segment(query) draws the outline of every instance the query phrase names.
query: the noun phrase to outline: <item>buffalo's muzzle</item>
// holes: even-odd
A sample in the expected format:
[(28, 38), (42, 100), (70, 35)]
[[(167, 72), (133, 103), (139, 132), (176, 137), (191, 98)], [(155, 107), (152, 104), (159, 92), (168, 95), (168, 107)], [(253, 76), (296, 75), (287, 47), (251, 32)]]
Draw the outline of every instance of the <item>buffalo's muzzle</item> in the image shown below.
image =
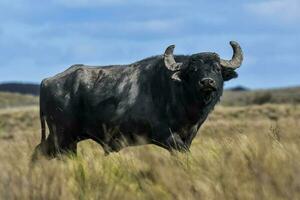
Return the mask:
[(215, 91), (217, 90), (216, 83), (212, 78), (203, 78), (202, 80), (201, 78), (200, 84), (201, 88), (206, 91)]

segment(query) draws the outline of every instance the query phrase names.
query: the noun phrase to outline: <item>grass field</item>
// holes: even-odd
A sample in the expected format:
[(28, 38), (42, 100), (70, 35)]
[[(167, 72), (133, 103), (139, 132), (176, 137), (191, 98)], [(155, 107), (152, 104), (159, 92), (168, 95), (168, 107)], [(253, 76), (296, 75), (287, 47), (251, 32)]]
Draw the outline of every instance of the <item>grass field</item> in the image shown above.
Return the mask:
[(213, 112), (205, 123), (197, 137), (192, 143), (191, 153), (171, 155), (166, 151), (158, 147), (150, 145), (126, 148), (119, 153), (114, 153), (109, 156), (105, 157), (100, 146), (90, 140), (79, 143), (79, 155), (75, 157), (65, 157), (59, 160), (41, 160), (35, 165), (30, 165), (30, 157), (33, 149), (40, 139), (40, 131), (37, 106), (27, 106), (12, 108), (0, 109), (0, 199), (56, 199), (199, 199), (296, 199), (300, 199), (300, 105), (294, 104), (267, 104), (254, 106), (234, 107), (218, 106)]
[(37, 105), (38, 103), (38, 97), (30, 95), (24, 95), (16, 93), (2, 92), (0, 92), (0, 109), (6, 108), (10, 108), (14, 107), (23, 106)]
[(261, 90), (239, 91), (231, 91), (229, 90), (225, 91), (223, 96), (222, 97), (222, 105), (229, 106), (240, 106), (251, 105), (255, 104), (256, 105), (260, 105), (268, 103), (279, 104), (299, 104), (300, 102), (300, 87), (286, 87), (288, 88), (267, 89)]

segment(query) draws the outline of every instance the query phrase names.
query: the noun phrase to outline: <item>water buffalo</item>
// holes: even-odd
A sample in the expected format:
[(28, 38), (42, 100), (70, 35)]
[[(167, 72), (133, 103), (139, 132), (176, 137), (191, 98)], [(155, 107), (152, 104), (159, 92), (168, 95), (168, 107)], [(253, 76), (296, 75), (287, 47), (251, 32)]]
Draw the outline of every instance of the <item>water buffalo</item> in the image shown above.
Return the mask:
[[(87, 139), (92, 139), (103, 147), (105, 154), (118, 151), (125, 146), (143, 144), (155, 144), (168, 150), (187, 151), (199, 129), (222, 95), (224, 82), (237, 77), (235, 70), (242, 64), (243, 54), (240, 45), (236, 42), (230, 42), (234, 52), (231, 60), (221, 60), (218, 54), (209, 52), (190, 55), (173, 56), (174, 45), (168, 46), (163, 55), (150, 57), (128, 65), (95, 66), (79, 65), (73, 65), (65, 71), (54, 76), (43, 80), (40, 86), (40, 116), (42, 131), (41, 143), (37, 146), (34, 155), (38, 152), (51, 157), (68, 152), (76, 153), (78, 142)], [(50, 133), (46, 139), (46, 122)]]

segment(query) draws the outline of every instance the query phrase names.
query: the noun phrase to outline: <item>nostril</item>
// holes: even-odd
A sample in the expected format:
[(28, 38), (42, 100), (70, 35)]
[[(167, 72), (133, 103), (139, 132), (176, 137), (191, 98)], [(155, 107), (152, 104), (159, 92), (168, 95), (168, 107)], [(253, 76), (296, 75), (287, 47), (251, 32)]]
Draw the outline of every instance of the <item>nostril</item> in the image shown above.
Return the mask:
[(215, 80), (214, 80), (211, 78), (204, 78), (200, 80), (199, 83), (201, 88), (206, 91), (216, 91), (217, 89), (216, 83)]
[(213, 79), (209, 78), (203, 78), (200, 82), (201, 84), (206, 85), (214, 85), (215, 83), (215, 81)]

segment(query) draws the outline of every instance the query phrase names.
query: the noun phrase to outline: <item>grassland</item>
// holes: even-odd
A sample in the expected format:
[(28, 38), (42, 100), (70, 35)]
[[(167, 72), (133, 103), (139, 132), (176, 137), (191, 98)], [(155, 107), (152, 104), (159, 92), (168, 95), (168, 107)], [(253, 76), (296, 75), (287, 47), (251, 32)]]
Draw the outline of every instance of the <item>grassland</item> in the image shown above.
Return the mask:
[(37, 105), (38, 103), (38, 97), (30, 95), (24, 95), (16, 93), (2, 92), (0, 92), (0, 109), (7, 108), (9, 108), (23, 106)]
[(229, 90), (225, 91), (221, 101), (222, 105), (229, 106), (240, 106), (251, 105), (255, 104), (256, 105), (260, 105), (268, 103), (279, 104), (299, 104), (300, 102), (300, 87), (291, 87), (287, 88), (267, 89), (262, 90), (244, 91), (231, 91)]
[(79, 144), (79, 155), (75, 157), (65, 157), (59, 160), (41, 160), (35, 165), (30, 165), (30, 157), (33, 149), (40, 139), (38, 112), (38, 106), (20, 106), (12, 108), (0, 109), (0, 199), (8, 200), (13, 199), (120, 199), (233, 199), (300, 199), (300, 105), (294, 104), (266, 104), (262, 105), (236, 106), (218, 106), (213, 112), (205, 123), (192, 145), (191, 153), (171, 155), (161, 148), (150, 145), (126, 148), (119, 153), (115, 153), (105, 157), (100, 146), (91, 141), (84, 141)]

